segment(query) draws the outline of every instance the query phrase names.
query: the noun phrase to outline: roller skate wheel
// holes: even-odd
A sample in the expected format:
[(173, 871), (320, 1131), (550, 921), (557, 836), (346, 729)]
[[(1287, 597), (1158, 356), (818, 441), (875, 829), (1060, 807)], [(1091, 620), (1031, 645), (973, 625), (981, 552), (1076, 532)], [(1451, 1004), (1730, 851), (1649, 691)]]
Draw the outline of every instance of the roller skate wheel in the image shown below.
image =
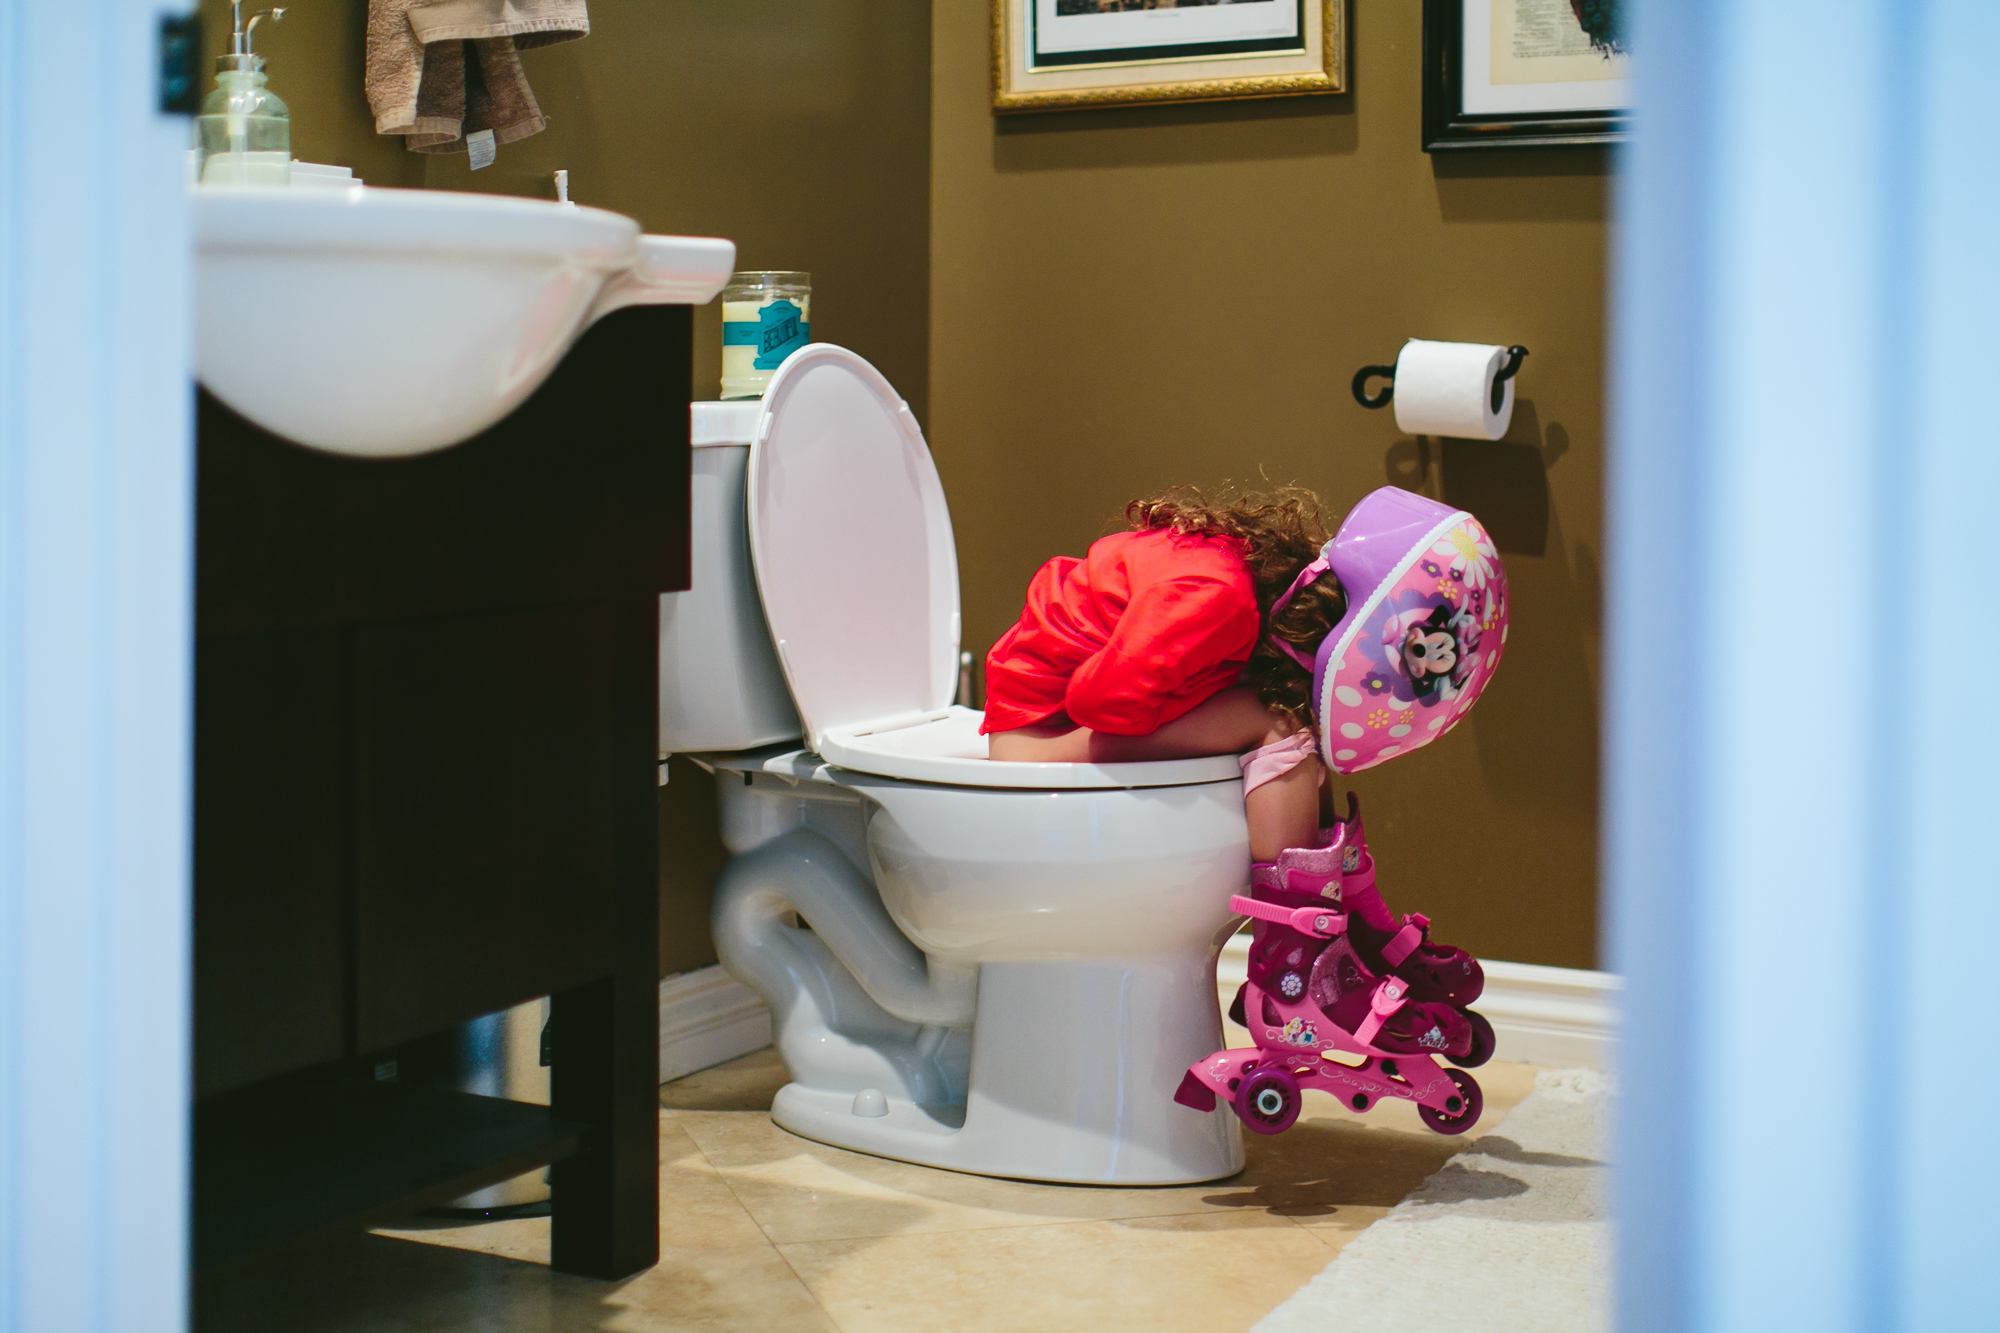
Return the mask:
[(1477, 1068), (1488, 1062), (1494, 1055), (1497, 1045), (1497, 1038), (1489, 1021), (1482, 1015), (1473, 1010), (1468, 1009), (1461, 1011), (1473, 1030), (1473, 1044), (1470, 1052), (1464, 1057), (1447, 1057), (1452, 1063), (1464, 1068)]
[(1423, 1122), (1436, 1132), (1447, 1135), (1462, 1134), (1476, 1123), (1483, 1107), (1483, 1096), (1477, 1083), (1472, 1076), (1457, 1069), (1443, 1070), (1456, 1086), (1459, 1095), (1447, 1098), (1444, 1110), (1421, 1104), (1417, 1108)]
[(1241, 1120), (1255, 1132), (1268, 1135), (1282, 1132), (1296, 1122), (1302, 1106), (1302, 1098), (1296, 1081), (1284, 1068), (1259, 1068), (1244, 1078), (1234, 1100), (1234, 1106)]

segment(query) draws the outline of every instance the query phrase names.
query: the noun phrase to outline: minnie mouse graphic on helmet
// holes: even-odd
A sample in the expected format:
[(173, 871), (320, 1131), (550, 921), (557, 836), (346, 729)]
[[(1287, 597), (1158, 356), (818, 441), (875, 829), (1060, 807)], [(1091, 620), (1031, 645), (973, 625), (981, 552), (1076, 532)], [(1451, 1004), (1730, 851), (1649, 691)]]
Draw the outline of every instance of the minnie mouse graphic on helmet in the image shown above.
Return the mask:
[(1463, 612), (1455, 612), (1447, 605), (1439, 605), (1422, 621), (1408, 627), (1401, 636), (1400, 664), (1417, 697), (1422, 700), (1449, 699), (1463, 686), (1466, 674), (1464, 668), (1478, 642), (1476, 627)]

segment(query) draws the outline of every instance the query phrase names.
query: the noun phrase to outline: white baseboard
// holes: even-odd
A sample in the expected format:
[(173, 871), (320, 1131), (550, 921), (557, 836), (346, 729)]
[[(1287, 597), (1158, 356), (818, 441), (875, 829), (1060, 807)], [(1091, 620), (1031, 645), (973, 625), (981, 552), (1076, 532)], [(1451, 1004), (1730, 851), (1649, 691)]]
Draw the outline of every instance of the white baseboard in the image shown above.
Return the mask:
[[(1500, 1059), (1556, 1067), (1610, 1068), (1615, 1045), (1621, 978), (1609, 973), (1499, 961), (1482, 961), (1487, 983), (1477, 1008), (1494, 1026)], [(659, 1080), (664, 1083), (771, 1045), (770, 1015), (761, 1000), (717, 965), (663, 979), (659, 986)], [(1250, 935), (1238, 934), (1224, 945), (1217, 967), (1218, 1000), (1226, 1008), (1246, 976)]]
[[(1497, 1058), (1547, 1066), (1610, 1069), (1615, 1048), (1621, 978), (1609, 973), (1508, 962), (1481, 960), (1486, 978), (1484, 991), (1475, 1008), (1493, 1024), (1497, 1040)], [(1218, 998), (1226, 1009), (1246, 977), (1250, 935), (1238, 934), (1228, 940), (1217, 963)]]
[(769, 1046), (773, 1039), (769, 1012), (762, 1000), (716, 965), (662, 979), (659, 984), (659, 1081), (664, 1083)]
[(1554, 1067), (1586, 1067), (1607, 1072), (1612, 1068), (1616, 1046), (1622, 978), (1610, 973), (1509, 962), (1481, 960), (1486, 976), (1485, 991), (1475, 1007), (1495, 1026), (1499, 1058)]

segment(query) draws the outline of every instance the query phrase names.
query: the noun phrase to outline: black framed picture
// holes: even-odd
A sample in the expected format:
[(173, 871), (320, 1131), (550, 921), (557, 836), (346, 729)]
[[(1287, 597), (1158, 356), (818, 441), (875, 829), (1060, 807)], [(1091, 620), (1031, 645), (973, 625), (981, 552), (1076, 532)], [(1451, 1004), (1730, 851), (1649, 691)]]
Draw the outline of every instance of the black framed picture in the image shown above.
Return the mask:
[(1623, 16), (1632, 0), (1424, 0), (1422, 139), (1426, 152), (1615, 143), (1626, 138), (1632, 90)]

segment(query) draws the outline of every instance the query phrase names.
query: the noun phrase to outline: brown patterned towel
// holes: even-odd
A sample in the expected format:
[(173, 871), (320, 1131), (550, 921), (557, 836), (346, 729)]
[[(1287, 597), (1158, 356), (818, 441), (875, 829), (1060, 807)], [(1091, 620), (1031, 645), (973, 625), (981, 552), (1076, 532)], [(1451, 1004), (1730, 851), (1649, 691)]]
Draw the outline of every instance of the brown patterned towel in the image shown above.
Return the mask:
[(366, 49), (366, 91), (379, 133), (404, 135), (413, 151), (440, 153), (466, 151), (466, 135), (491, 130), (497, 145), (538, 133), (547, 126), (522, 70), (518, 50), (584, 37), (589, 29), (585, 0), (370, 0)]

